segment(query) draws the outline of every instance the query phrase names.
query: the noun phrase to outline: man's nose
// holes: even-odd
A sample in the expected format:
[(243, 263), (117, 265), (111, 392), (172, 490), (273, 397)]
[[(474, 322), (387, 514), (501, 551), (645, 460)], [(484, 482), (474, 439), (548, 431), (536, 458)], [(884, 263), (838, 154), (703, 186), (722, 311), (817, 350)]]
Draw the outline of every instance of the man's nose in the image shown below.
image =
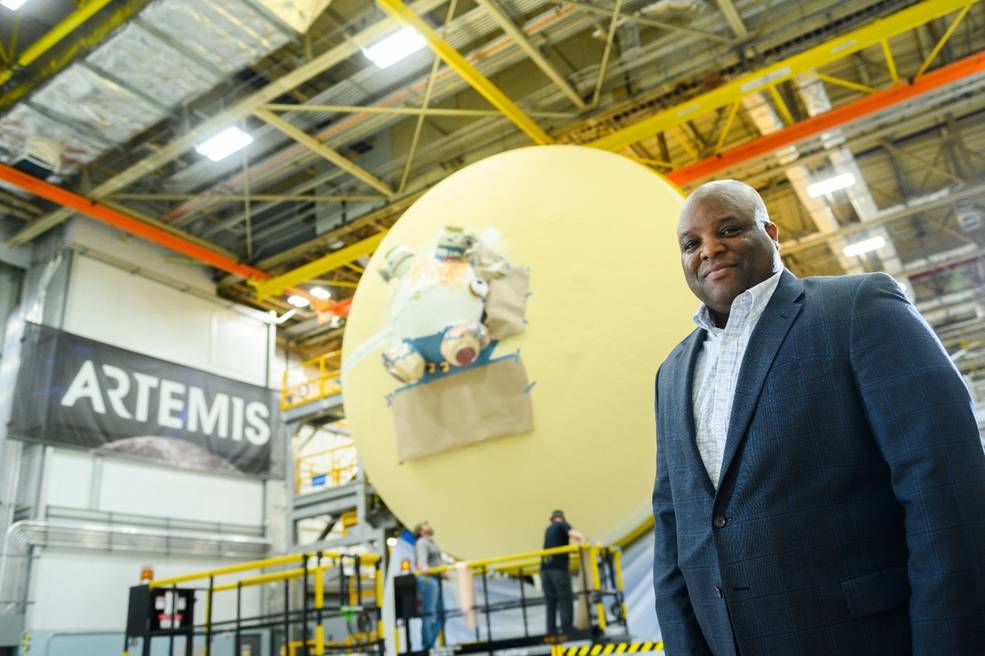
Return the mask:
[(710, 259), (724, 251), (724, 246), (720, 240), (714, 237), (710, 237), (703, 240), (701, 245), (700, 252), (701, 259), (704, 260)]

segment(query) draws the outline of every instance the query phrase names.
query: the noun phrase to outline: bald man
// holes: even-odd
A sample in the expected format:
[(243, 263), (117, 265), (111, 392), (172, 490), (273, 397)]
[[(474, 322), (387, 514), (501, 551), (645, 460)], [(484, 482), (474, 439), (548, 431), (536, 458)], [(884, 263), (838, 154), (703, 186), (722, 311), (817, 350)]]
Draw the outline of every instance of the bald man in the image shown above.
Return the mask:
[(969, 393), (940, 343), (891, 277), (883, 273), (799, 279), (781, 266), (777, 231), (758, 192), (741, 182), (726, 180), (700, 186), (685, 202), (677, 229), (684, 278), (701, 305), (694, 317), (697, 328), (676, 347), (658, 371), (656, 383), (657, 472), (654, 490), (656, 611), (669, 655), (765, 656), (838, 654), (982, 656), (985, 652), (985, 459)]

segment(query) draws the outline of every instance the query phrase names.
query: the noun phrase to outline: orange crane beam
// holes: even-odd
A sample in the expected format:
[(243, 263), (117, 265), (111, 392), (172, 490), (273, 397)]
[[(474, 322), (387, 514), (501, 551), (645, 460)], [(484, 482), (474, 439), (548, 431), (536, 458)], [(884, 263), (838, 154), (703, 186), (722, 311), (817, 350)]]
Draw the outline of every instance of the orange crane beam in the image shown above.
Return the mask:
[(893, 86), (840, 106), (825, 113), (796, 123), (776, 132), (739, 145), (712, 156), (685, 166), (666, 174), (667, 178), (678, 185), (682, 185), (706, 178), (716, 173), (816, 135), (841, 126), (985, 71), (985, 51), (962, 59), (910, 80), (901, 82)]
[(216, 268), (247, 279), (265, 280), (271, 278), (270, 274), (245, 264), (207, 247), (197, 244), (171, 232), (154, 226), (81, 195), (72, 192), (6, 165), (0, 164), (0, 178), (31, 193), (168, 249)]

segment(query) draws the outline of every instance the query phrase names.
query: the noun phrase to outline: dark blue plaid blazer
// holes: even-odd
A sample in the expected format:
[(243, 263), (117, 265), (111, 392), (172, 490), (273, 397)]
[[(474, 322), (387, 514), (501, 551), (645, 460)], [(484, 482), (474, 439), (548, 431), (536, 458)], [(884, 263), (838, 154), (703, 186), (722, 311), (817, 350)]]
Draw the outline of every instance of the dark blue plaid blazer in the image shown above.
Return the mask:
[(891, 277), (884, 274), (800, 279), (785, 271), (748, 344), (737, 385), (718, 491), (711, 484), (696, 445), (691, 399), (694, 365), (705, 333), (698, 329), (673, 350), (657, 374), (657, 473), (654, 492), (656, 609), (667, 651), (672, 656), (705, 654), (755, 656), (833, 654), (985, 656), (985, 459), (969, 393), (939, 342)]

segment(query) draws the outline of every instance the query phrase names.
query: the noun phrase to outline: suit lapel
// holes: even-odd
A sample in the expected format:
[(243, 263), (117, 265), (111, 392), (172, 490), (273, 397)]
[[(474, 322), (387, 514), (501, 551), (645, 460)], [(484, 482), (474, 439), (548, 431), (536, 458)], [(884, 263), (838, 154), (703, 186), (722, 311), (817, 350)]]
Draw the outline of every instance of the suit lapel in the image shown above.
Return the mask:
[(777, 353), (792, 324), (802, 308), (801, 299), (804, 284), (790, 272), (784, 271), (772, 298), (760, 317), (746, 349), (736, 385), (720, 478), (720, 487), (725, 480), (734, 457), (746, 436), (746, 430), (754, 413), (763, 385)]
[(705, 337), (705, 331), (700, 329), (693, 332), (682, 349), (678, 353), (676, 371), (684, 373), (684, 387), (677, 386), (678, 393), (683, 396), (672, 407), (684, 408), (684, 412), (678, 418), (678, 433), (685, 436), (683, 449), (691, 467), (696, 473), (709, 495), (714, 496), (715, 492), (714, 486), (710, 479), (696, 443), (696, 426), (694, 418), (693, 396), (692, 392), (694, 383), (697, 358), (701, 350)]

